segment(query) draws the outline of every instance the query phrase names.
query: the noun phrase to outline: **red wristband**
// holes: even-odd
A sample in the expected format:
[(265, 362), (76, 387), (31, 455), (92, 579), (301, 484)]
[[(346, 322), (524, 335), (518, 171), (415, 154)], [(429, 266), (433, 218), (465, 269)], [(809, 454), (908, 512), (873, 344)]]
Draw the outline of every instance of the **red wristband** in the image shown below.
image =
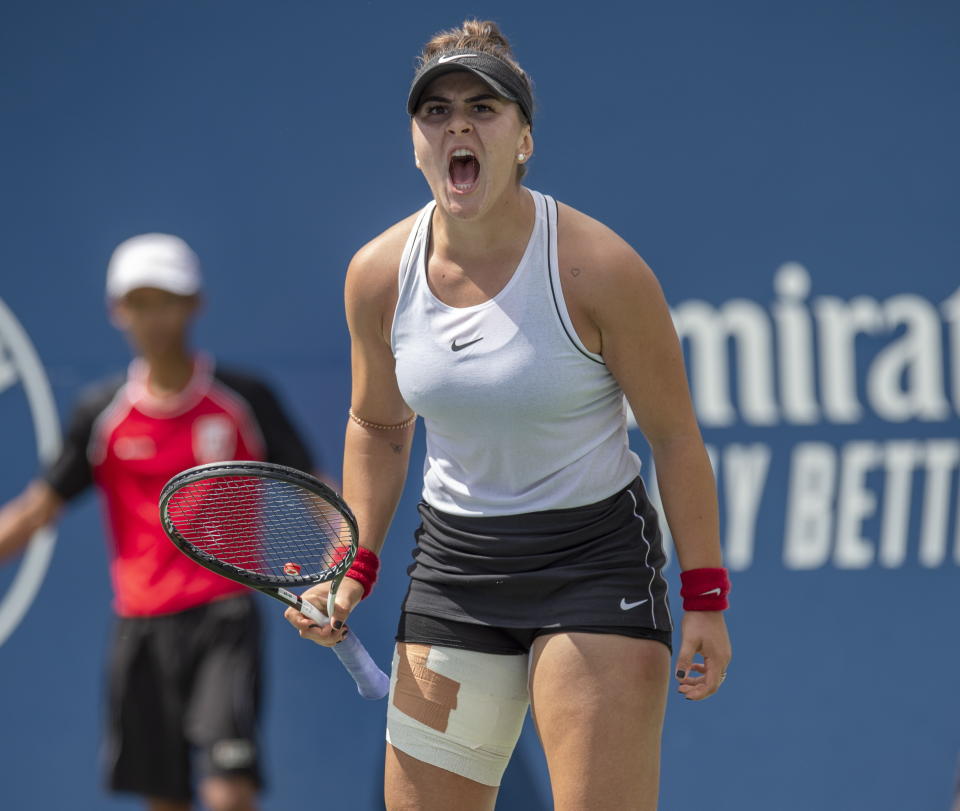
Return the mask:
[(380, 566), (380, 561), (378, 555), (372, 551), (361, 546), (357, 550), (356, 556), (345, 575), (355, 580), (363, 585), (363, 598), (367, 597), (371, 591), (377, 579)]
[(682, 585), (681, 592), (684, 611), (719, 611), (727, 609), (729, 605), (727, 597), (729, 593), (731, 586), (727, 570), (723, 568), (701, 568), (683, 571), (680, 576)]

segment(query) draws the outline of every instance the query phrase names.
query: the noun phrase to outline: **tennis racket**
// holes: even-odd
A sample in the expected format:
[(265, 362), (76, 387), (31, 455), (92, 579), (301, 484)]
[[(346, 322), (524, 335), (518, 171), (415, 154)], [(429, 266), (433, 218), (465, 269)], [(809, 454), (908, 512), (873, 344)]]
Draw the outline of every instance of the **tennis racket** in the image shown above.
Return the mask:
[[(349, 507), (335, 492), (312, 476), (292, 468), (264, 462), (230, 461), (200, 465), (179, 473), (166, 483), (160, 497), (161, 525), (172, 542), (189, 557), (215, 573), (262, 592), (294, 608), (322, 627), (331, 620), (288, 588), (302, 587), (332, 580), (327, 609), (332, 614), (337, 589), (357, 551), (357, 525)], [(351, 634), (332, 648), (357, 684), (361, 697), (380, 700), (389, 691), (389, 678), (377, 666), (355, 635)]]

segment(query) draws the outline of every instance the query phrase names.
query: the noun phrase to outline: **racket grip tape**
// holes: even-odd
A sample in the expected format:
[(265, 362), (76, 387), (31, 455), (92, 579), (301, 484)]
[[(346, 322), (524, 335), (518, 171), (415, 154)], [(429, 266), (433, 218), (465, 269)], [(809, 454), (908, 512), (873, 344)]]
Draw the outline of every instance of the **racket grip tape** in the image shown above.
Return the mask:
[(351, 634), (332, 648), (334, 652), (338, 657), (343, 665), (355, 680), (359, 694), (365, 699), (378, 700), (387, 696), (390, 686), (390, 678), (376, 664), (366, 649), (355, 635)]
[[(390, 679), (376, 664), (366, 649), (355, 635), (351, 634), (333, 647), (333, 651), (356, 682), (359, 694), (365, 699), (378, 700), (385, 697), (389, 691)], [(330, 623), (330, 619), (311, 603), (293, 594), (297, 601), (296, 609), (322, 627)]]

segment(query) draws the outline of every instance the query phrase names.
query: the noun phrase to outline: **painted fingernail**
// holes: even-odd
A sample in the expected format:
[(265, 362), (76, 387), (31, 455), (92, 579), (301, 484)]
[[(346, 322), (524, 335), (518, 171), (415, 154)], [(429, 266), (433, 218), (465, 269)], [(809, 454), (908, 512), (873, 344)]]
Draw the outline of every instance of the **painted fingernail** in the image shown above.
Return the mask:
[(677, 670), (676, 673), (677, 678), (681, 679), (685, 678), (686, 675), (686, 671), (682, 670)]
[(339, 620), (335, 620), (333, 624), (334, 629), (338, 630), (343, 626), (343, 622)]

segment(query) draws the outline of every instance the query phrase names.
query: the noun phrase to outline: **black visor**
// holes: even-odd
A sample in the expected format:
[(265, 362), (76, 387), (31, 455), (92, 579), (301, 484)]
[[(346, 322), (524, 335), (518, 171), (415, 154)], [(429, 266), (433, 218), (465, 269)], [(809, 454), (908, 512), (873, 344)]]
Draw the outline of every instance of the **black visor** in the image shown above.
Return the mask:
[(493, 54), (481, 51), (464, 49), (445, 52), (438, 54), (422, 65), (415, 76), (408, 96), (407, 107), (409, 115), (414, 115), (419, 105), (422, 94), (429, 83), (440, 76), (453, 71), (464, 70), (472, 73), (482, 80), (499, 96), (517, 104), (528, 122), (532, 126), (533, 99), (528, 83), (505, 62)]

